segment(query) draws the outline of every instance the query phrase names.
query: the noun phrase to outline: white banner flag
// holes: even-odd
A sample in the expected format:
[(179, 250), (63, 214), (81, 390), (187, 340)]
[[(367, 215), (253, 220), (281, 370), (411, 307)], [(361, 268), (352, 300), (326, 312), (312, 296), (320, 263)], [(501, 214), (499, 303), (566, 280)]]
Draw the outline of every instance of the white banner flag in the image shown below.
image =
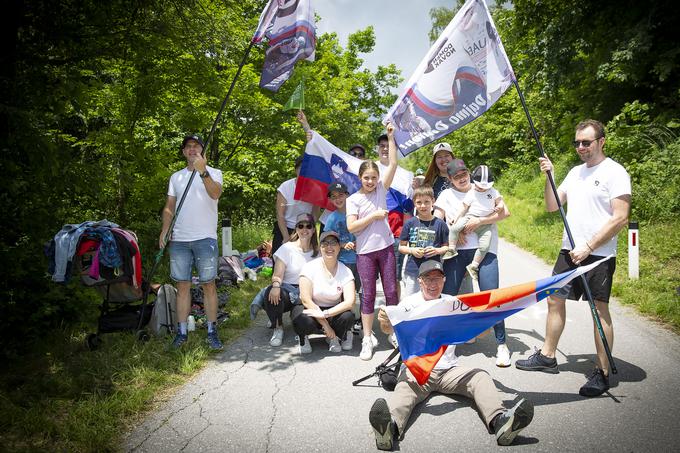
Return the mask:
[(405, 156), (413, 151), (458, 129), (480, 116), (494, 104), (512, 83), (515, 76), (484, 0), (467, 0), (431, 48), (407, 83), (405, 91), (397, 100), (388, 113), (384, 122), (390, 121), (396, 126), (395, 137), (401, 155)]

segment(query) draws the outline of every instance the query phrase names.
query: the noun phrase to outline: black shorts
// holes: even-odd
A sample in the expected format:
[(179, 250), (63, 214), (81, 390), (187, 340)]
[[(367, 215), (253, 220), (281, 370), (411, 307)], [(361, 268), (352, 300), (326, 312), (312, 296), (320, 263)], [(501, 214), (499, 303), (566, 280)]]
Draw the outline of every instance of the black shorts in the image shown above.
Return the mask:
[[(613, 277), (616, 266), (616, 258), (612, 257), (585, 274), (587, 282), (594, 300), (609, 303)], [(554, 294), (554, 297), (565, 299), (578, 300), (584, 295), (584, 291), (583, 282), (581, 277), (577, 277), (570, 282)], [(573, 263), (569, 255), (569, 250), (561, 249), (553, 270), (553, 275), (565, 272), (579, 267)], [(590, 255), (582, 263), (582, 265), (587, 265), (597, 261), (605, 257)]]

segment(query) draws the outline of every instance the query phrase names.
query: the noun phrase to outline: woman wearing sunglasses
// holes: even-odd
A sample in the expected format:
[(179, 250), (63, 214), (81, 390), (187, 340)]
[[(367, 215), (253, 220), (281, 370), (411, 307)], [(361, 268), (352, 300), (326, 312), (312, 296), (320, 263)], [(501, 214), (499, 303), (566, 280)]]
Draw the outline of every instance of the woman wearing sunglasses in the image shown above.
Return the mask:
[(261, 290), (256, 296), (251, 305), (251, 319), (255, 315), (259, 307), (263, 307), (267, 313), (271, 326), (274, 330), (269, 345), (277, 347), (282, 344), (284, 335), (283, 326), (283, 314), (290, 311), (299, 301), (299, 278), (302, 267), (309, 261), (318, 256), (319, 249), (315, 226), (315, 221), (313, 215), (306, 213), (298, 214), (296, 219), (295, 230), (290, 236), (290, 240), (282, 245), (274, 254), (274, 267), (271, 285)]
[(338, 260), (341, 248), (339, 235), (334, 231), (326, 231), (320, 236), (321, 252), (321, 257), (313, 260), (304, 265), (300, 273), (300, 299), (302, 303), (294, 306), (291, 315), (294, 329), (299, 339), (298, 352), (302, 354), (311, 353), (312, 348), (307, 335), (323, 330), (331, 352), (337, 353), (343, 350), (352, 350), (353, 336), (351, 329), (354, 322), (354, 315), (352, 311), (355, 301), (355, 289), (354, 278), (351, 270)]

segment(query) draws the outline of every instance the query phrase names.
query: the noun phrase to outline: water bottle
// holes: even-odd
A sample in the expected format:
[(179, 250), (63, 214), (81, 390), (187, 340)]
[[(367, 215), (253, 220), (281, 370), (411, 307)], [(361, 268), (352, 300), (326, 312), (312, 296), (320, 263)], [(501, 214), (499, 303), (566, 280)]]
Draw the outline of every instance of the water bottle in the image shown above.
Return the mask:
[(196, 323), (195, 319), (193, 315), (189, 315), (187, 321), (187, 330), (190, 331), (195, 331), (196, 327)]

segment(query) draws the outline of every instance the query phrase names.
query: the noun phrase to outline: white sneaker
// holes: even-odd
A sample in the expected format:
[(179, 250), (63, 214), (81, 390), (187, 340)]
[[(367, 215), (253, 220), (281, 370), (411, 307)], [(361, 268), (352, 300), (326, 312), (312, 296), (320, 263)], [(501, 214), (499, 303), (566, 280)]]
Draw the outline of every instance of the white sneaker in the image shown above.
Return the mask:
[(373, 348), (375, 348), (379, 345), (377, 337), (372, 333), (371, 332), (371, 336), (370, 336)]
[(278, 347), (282, 345), (282, 343), (284, 335), (284, 331), (282, 327), (278, 327), (274, 329), (273, 334), (269, 342), (271, 346)]
[(367, 361), (371, 359), (373, 354), (373, 342), (370, 336), (368, 337), (364, 337), (362, 341), (362, 348), (360, 354), (360, 359)]
[(510, 352), (506, 344), (499, 344), (497, 348), (496, 361), (496, 366), (501, 367), (508, 367), (511, 365)]
[(299, 344), (299, 337), (295, 337), (298, 343), (297, 352), (300, 354), (308, 354), (312, 352), (312, 349), (308, 336), (304, 336), (304, 344), (302, 345)]
[(339, 339), (337, 336), (329, 340), (329, 352), (337, 353), (342, 351), (342, 350)]
[(346, 333), (346, 339), (341, 342), (341, 346), (342, 350), (348, 351), (352, 349), (353, 347), (353, 341), (354, 335), (351, 330)]
[(396, 349), (399, 347), (397, 338), (395, 333), (391, 333), (393, 334), (388, 335), (388, 339), (389, 343), (393, 346), (394, 349)]

